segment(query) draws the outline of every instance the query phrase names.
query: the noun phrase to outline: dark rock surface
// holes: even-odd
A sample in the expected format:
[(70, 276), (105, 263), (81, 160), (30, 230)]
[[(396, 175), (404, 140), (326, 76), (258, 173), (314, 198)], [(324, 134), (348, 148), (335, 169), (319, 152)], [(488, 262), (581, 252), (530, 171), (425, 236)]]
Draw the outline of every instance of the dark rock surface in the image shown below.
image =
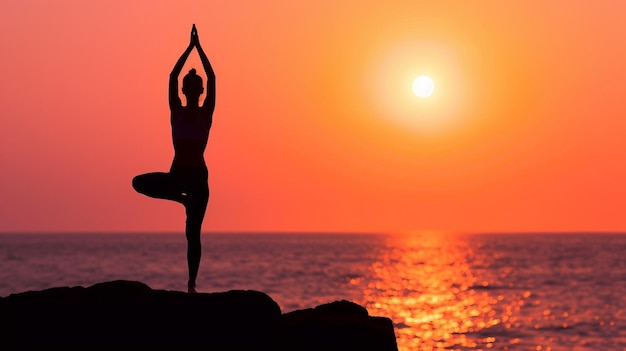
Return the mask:
[(385, 317), (370, 317), (366, 309), (357, 304), (343, 300), (321, 305), (311, 309), (300, 310), (284, 314), (285, 325), (284, 344), (289, 345), (286, 349), (303, 351), (316, 350), (335, 351), (358, 350), (397, 350), (397, 346), (392, 321)]
[(176, 291), (154, 290), (142, 283), (131, 281), (112, 281), (86, 287), (63, 287), (13, 294), (0, 299), (0, 350), (7, 350), (343, 350), (397, 350), (393, 327), (390, 319), (382, 317), (370, 317), (365, 308), (347, 301), (339, 301), (309, 309), (283, 314), (276, 302), (263, 292), (236, 290), (227, 292), (191, 294)]

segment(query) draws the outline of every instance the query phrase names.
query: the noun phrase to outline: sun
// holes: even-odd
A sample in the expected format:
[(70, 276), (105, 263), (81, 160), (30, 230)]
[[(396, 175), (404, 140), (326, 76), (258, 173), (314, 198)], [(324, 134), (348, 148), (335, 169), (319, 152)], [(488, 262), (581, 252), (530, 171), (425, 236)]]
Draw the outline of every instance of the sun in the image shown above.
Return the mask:
[(412, 85), (412, 89), (415, 95), (421, 98), (425, 98), (430, 96), (433, 94), (435, 86), (434, 85), (434, 81), (428, 76), (424, 75), (420, 75), (413, 81)]

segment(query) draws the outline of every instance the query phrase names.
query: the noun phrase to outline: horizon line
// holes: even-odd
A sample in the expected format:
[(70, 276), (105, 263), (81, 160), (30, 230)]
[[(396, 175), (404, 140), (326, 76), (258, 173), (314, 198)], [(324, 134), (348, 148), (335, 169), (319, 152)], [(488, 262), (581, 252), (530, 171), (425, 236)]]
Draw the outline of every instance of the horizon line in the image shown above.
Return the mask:
[[(408, 230), (370, 231), (322, 230), (317, 231), (311, 230), (212, 230), (202, 232), (203, 235), (239, 235), (243, 234), (252, 235), (399, 235), (505, 235), (562, 235), (566, 234), (573, 235), (625, 235), (626, 231), (612, 230), (579, 230), (575, 231), (561, 230), (548, 230), (528, 231), (520, 230), (498, 231), (466, 231), (444, 230)], [(61, 231), (57, 230), (45, 231), (18, 230), (14, 231), (0, 231), (0, 235), (33, 235), (37, 234), (48, 235), (58, 235), (62, 234), (75, 235), (169, 235), (185, 234), (180, 231), (151, 231), (147, 230), (143, 231), (124, 230), (104, 231), (97, 231), (89, 230), (85, 231), (75, 230)]]

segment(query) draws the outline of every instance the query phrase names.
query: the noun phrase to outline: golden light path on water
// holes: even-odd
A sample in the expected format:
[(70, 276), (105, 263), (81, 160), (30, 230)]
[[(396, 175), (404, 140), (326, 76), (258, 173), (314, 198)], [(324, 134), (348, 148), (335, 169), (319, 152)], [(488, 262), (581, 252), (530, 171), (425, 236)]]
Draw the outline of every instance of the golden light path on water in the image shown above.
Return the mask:
[[(499, 327), (508, 328), (517, 326), (516, 316), (531, 294), (527, 291), (506, 298), (501, 295), (493, 296), (486, 291), (488, 282), (478, 281), (472, 272), (469, 261), (473, 267), (481, 267), (483, 258), (476, 256), (466, 240), (452, 236), (426, 235), (389, 236), (388, 251), (371, 267), (375, 278), (365, 286), (363, 303), (371, 315), (388, 316), (394, 323), (399, 351), (418, 350), (439, 350), (492, 349), (495, 345), (496, 338), (487, 333), (481, 335), (480, 330)], [(521, 342), (520, 338), (510, 338), (505, 344), (514, 345)], [(510, 346), (503, 346), (500, 339), (499, 349), (508, 350)], [(541, 350), (551, 350), (547, 347)]]

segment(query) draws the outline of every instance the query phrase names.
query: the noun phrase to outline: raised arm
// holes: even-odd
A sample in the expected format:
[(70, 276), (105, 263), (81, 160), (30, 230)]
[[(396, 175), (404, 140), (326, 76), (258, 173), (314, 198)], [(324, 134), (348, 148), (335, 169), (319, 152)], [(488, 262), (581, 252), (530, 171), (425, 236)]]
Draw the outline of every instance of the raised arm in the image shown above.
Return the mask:
[(203, 109), (205, 109), (208, 113), (212, 114), (214, 110), (215, 106), (216, 96), (216, 91), (215, 74), (208, 58), (200, 44), (200, 43), (195, 25), (193, 25), (192, 34), (192, 41), (193, 45), (195, 45), (201, 60), (204, 69), (207, 76), (207, 81), (206, 96), (203, 105)]
[(179, 96), (178, 83), (178, 78), (187, 59), (189, 55), (193, 49), (194, 45), (195, 25), (192, 30), (191, 39), (189, 45), (185, 50), (176, 63), (170, 75), (169, 82), (169, 101), (170, 109), (181, 107), (182, 103)]

